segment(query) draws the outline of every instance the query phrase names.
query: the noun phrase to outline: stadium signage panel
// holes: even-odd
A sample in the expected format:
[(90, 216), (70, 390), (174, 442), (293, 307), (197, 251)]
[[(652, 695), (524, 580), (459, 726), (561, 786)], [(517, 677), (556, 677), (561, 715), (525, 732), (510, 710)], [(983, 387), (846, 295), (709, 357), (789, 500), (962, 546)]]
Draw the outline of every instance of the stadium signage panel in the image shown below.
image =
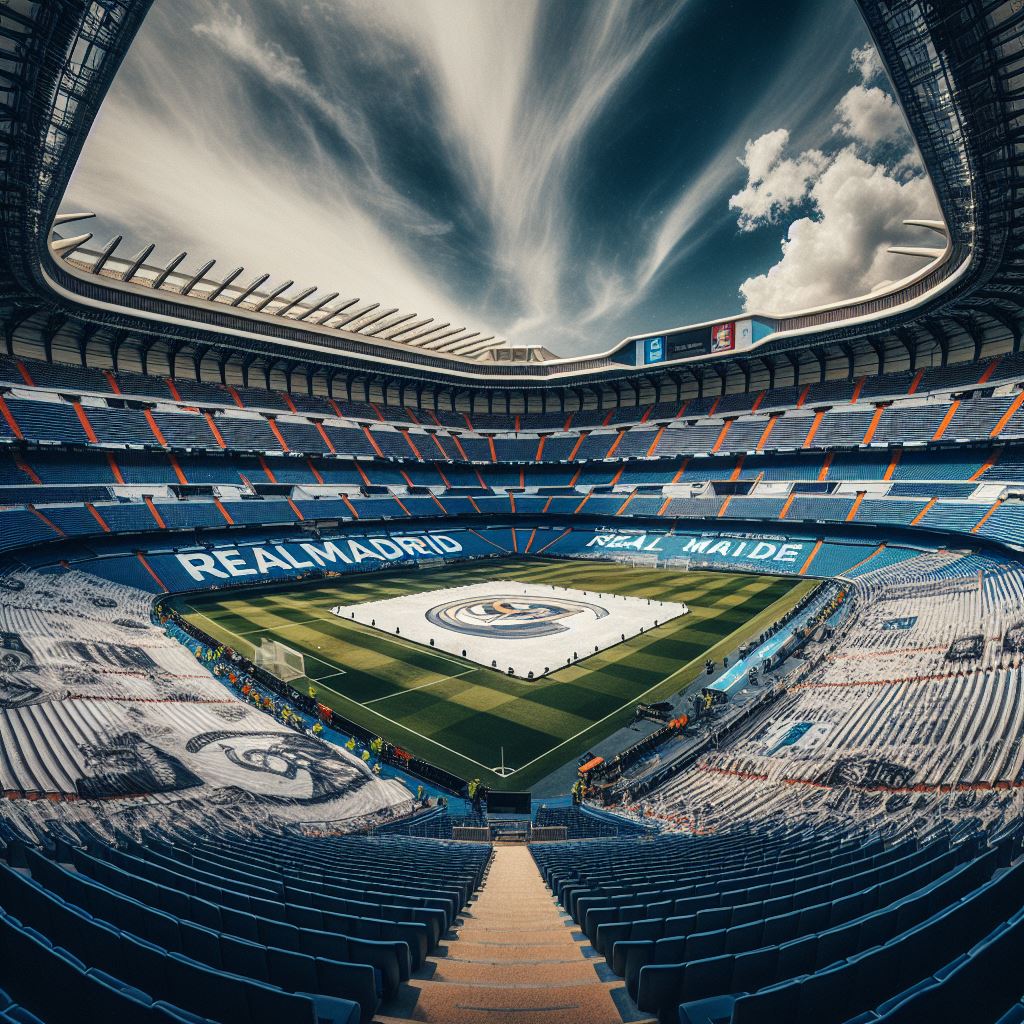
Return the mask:
[(463, 551), (463, 545), (448, 534), (403, 535), (391, 538), (377, 537), (348, 538), (317, 543), (306, 542), (246, 547), (221, 547), (205, 552), (176, 553), (176, 558), (193, 580), (202, 581), (206, 578), (225, 579), (248, 577), (275, 577), (343, 565), (356, 565), (366, 562), (396, 562), (457, 554)]
[(662, 535), (605, 533), (596, 535), (585, 544), (587, 548), (597, 547), (609, 550), (630, 550), (661, 554), (668, 558), (689, 555), (716, 556), (729, 560), (741, 560), (766, 561), (788, 564), (795, 563), (804, 551), (805, 545), (799, 542), (717, 538), (692, 536), (688, 537)]

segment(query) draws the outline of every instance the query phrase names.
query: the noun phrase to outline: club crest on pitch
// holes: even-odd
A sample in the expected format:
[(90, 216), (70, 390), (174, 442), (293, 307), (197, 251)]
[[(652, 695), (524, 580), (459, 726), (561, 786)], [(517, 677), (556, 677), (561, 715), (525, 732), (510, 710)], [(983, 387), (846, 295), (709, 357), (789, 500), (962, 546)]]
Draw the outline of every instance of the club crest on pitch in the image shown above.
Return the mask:
[(607, 616), (607, 610), (595, 604), (560, 598), (538, 598), (526, 596), (496, 595), (482, 598), (478, 596), (450, 601), (432, 608), (425, 613), (428, 621), (449, 630), (469, 635), (501, 639), (521, 639), (549, 636), (564, 632), (569, 628), (563, 620), (580, 615), (590, 615), (596, 620)]

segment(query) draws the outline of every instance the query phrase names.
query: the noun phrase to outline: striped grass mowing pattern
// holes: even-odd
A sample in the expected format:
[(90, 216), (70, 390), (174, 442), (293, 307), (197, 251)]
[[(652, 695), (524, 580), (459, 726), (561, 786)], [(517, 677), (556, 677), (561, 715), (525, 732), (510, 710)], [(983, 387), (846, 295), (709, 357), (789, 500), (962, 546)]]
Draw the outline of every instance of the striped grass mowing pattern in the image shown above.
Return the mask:
[[(463, 777), (478, 777), (493, 788), (521, 791), (629, 721), (638, 699), (657, 700), (677, 693), (699, 676), (706, 656), (718, 658), (778, 618), (816, 584), (796, 578), (638, 568), (606, 562), (498, 559), (416, 571), (401, 571), (177, 599), (177, 608), (201, 628), (249, 657), (262, 636), (273, 637), (302, 652), (320, 701), (417, 755)], [(534, 682), (525, 681), (334, 616), (331, 607), (499, 579), (515, 580), (687, 603), (691, 613)], [(502, 746), (506, 766), (518, 769), (504, 780), (491, 770), (500, 764)]]

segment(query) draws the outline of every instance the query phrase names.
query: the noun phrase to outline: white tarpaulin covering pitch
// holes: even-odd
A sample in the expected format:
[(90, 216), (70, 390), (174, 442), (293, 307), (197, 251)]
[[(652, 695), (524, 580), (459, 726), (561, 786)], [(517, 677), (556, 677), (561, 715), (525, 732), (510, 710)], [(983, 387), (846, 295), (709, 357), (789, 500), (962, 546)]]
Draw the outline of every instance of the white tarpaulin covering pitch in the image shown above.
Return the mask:
[(336, 606), (331, 611), (340, 617), (428, 647), (451, 654), (527, 679), (541, 677), (687, 613), (685, 604), (526, 583), (499, 580), (353, 605)]

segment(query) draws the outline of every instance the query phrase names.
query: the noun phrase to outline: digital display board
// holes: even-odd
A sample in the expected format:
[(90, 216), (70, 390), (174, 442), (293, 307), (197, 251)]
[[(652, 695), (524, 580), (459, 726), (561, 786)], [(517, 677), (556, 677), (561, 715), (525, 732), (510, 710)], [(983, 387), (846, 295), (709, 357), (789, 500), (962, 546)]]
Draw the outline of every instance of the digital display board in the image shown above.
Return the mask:
[(665, 339), (664, 335), (645, 339), (641, 342), (643, 353), (643, 364), (647, 365), (664, 361), (666, 350)]

